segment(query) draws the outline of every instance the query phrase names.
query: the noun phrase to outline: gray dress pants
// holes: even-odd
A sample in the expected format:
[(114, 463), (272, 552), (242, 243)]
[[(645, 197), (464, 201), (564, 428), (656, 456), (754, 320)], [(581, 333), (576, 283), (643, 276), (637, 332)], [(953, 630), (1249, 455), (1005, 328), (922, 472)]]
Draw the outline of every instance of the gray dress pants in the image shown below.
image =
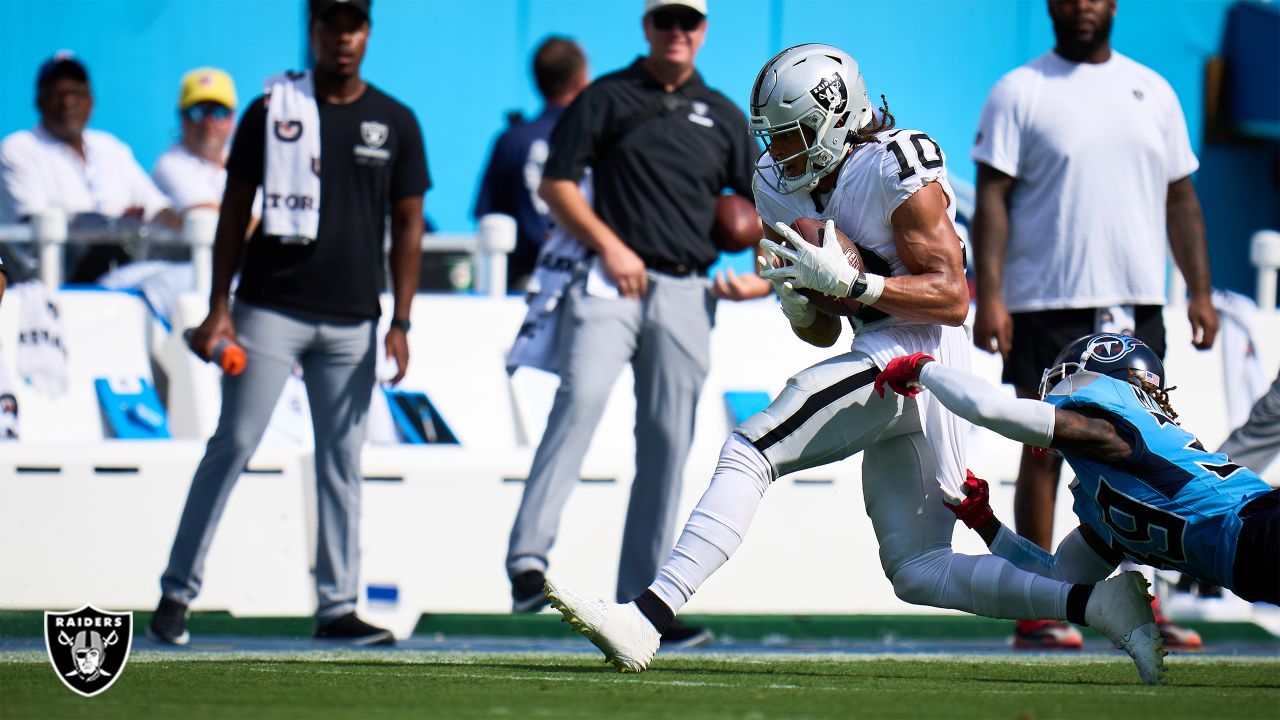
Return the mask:
[(636, 414), (636, 470), (626, 517), (617, 582), (617, 599), (623, 603), (642, 593), (653, 580), (672, 545), (684, 466), (692, 440), (697, 400), (709, 368), (709, 337), (716, 305), (705, 278), (698, 276), (680, 278), (649, 272), (649, 295), (641, 300), (599, 298), (585, 294), (585, 279), (577, 278), (568, 288), (560, 327), (561, 379), (544, 434), (537, 450), (511, 534), (507, 560), (509, 577), (530, 570), (546, 571), (548, 553), (554, 543), (561, 514), (580, 473), (582, 463), (614, 383), (624, 364), (630, 361), (635, 378)]
[(355, 610), (358, 592), (361, 476), (360, 455), (366, 432), (368, 410), (374, 382), (376, 325), (372, 320), (350, 325), (308, 322), (237, 300), (232, 317), (248, 363), (242, 375), (222, 377), (222, 406), (219, 421), (193, 479), (160, 588), (165, 596), (188, 605), (201, 589), (204, 562), (217, 525), (233, 486), (260, 442), (284, 385), (296, 362), (302, 365), (314, 429), (318, 527), (316, 578), (318, 603), (317, 616), (323, 623)]

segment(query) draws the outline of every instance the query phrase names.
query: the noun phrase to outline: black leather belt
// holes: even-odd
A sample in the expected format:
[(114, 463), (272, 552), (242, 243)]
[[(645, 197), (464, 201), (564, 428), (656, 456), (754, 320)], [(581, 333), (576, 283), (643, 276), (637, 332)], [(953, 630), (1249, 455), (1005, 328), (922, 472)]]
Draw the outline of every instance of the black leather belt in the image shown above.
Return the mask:
[(708, 266), (696, 266), (687, 264), (653, 260), (655, 261), (645, 260), (647, 270), (658, 273), (675, 277), (686, 277), (700, 275), (705, 275)]

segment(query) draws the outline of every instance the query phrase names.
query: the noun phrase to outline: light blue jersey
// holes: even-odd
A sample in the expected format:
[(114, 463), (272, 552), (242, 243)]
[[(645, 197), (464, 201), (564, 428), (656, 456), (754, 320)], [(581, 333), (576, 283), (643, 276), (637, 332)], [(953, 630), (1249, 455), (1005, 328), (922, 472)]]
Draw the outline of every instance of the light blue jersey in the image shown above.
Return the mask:
[(1103, 464), (1062, 452), (1077, 476), (1071, 483), (1075, 513), (1110, 545), (1137, 563), (1184, 571), (1202, 581), (1230, 587), (1241, 520), (1238, 513), (1246, 503), (1272, 489), (1252, 471), (1231, 461), (1226, 455), (1206, 451), (1196, 437), (1173, 422), (1150, 397), (1133, 385), (1104, 375), (1081, 371), (1061, 382), (1044, 400), (1056, 406), (1098, 417), (1101, 409), (1134, 448), (1133, 456), (1117, 464)]

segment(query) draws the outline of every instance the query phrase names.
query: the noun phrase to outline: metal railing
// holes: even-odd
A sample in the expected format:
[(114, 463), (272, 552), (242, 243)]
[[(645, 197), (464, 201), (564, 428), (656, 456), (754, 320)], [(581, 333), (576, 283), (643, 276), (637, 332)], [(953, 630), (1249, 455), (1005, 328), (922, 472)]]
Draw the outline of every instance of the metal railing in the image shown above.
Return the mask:
[[(151, 247), (158, 245), (190, 247), (197, 292), (207, 296), (211, 285), (213, 244), (218, 220), (218, 211), (206, 208), (193, 208), (184, 214), (182, 227), (178, 230), (154, 224), (132, 224), (109, 222), (104, 226), (86, 229), (72, 227), (66, 214), (56, 208), (33, 215), (28, 223), (0, 225), (0, 243), (29, 243), (38, 253), (40, 278), (49, 288), (61, 287), (65, 277), (64, 249), (67, 244), (119, 243), (133, 245), (137, 250), (135, 259), (145, 259)], [(491, 214), (481, 218), (475, 234), (423, 234), (421, 246), (423, 252), (449, 252), (470, 254), (475, 271), (475, 292), (490, 296), (500, 296), (506, 293), (507, 256), (516, 246), (516, 222), (507, 215)], [(390, 244), (389, 230), (384, 242)]]
[(1256, 287), (1256, 300), (1262, 312), (1272, 312), (1276, 311), (1277, 273), (1280, 268), (1280, 232), (1273, 230), (1259, 230), (1252, 235), (1250, 246), (1250, 262), (1257, 270)]

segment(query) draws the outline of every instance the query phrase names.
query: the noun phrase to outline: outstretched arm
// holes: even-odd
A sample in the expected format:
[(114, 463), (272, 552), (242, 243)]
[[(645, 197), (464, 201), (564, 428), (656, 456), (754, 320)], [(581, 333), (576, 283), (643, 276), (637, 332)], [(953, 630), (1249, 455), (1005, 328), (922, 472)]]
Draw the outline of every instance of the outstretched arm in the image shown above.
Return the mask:
[(967, 497), (958, 505), (945, 504), (965, 525), (978, 532), (993, 554), (1007, 560), (1024, 571), (1071, 583), (1095, 583), (1105, 579), (1113, 572), (1122, 558), (1113, 550), (1088, 526), (1080, 525), (1062, 541), (1054, 554), (1050, 554), (1031, 541), (1011, 531), (995, 517), (989, 506), (989, 488), (986, 481), (969, 473), (963, 485)]
[(1022, 570), (1065, 582), (1087, 584), (1101, 582), (1113, 573), (1120, 562), (1111, 560), (1098, 553), (1086, 538), (1086, 533), (1093, 532), (1086, 526), (1078, 526), (1058, 546), (1054, 554), (1050, 554), (1029, 540), (1000, 525), (995, 539), (987, 544), (992, 553), (1009, 561)]
[(913, 386), (928, 388), (948, 410), (971, 422), (1028, 445), (1053, 448), (1080, 457), (1104, 463), (1120, 462), (1132, 456), (1133, 447), (1111, 422), (1037, 400), (1008, 397), (979, 376), (938, 363), (929, 355), (917, 354), (893, 359), (876, 379), (878, 390), (885, 384), (901, 394), (912, 394)]

